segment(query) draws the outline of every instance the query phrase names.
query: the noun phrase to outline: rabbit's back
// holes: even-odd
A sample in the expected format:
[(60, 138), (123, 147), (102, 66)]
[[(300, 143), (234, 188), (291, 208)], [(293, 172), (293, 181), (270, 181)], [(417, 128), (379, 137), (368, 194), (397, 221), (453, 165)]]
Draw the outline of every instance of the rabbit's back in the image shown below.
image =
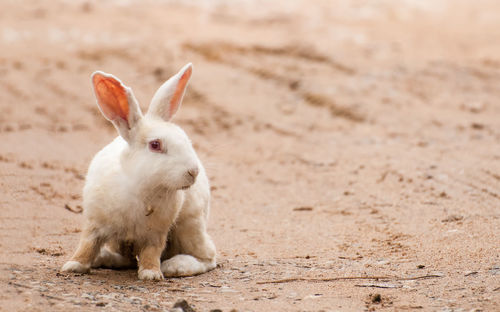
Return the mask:
[(125, 175), (120, 162), (120, 157), (125, 148), (127, 148), (127, 142), (120, 137), (117, 137), (94, 156), (89, 167), (83, 192), (83, 197), (84, 213), (89, 217), (107, 217), (118, 212), (117, 210), (126, 210), (128, 206), (137, 204), (130, 186), (130, 182)]

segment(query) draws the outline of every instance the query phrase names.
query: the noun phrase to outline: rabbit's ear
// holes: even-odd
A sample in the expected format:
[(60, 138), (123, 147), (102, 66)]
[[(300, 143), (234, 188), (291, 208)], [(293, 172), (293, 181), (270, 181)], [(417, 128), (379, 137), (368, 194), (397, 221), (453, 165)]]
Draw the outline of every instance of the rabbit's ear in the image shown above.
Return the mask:
[(98, 107), (106, 119), (110, 120), (116, 128), (121, 136), (128, 142), (130, 139), (130, 131), (137, 123), (142, 116), (138, 103), (133, 94), (131, 89), (122, 84), (120, 80), (112, 75), (97, 71), (92, 74), (91, 78), (95, 95), (97, 100)]
[(182, 68), (179, 72), (168, 80), (157, 90), (152, 99), (147, 115), (154, 115), (168, 121), (172, 118), (180, 106), (189, 80), (192, 73), (192, 64), (190, 63)]

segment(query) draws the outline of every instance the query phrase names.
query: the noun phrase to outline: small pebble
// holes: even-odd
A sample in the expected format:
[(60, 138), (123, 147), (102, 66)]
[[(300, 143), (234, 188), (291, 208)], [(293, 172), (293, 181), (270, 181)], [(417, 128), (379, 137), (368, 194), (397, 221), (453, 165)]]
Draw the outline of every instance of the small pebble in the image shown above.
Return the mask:
[(371, 299), (372, 303), (380, 303), (382, 300), (381, 295), (377, 293), (378, 294), (375, 294), (371, 295)]
[(182, 299), (183, 300), (179, 300), (174, 304), (173, 308), (176, 309), (176, 308), (179, 309), (184, 312), (195, 312), (195, 310), (190, 306), (186, 300)]

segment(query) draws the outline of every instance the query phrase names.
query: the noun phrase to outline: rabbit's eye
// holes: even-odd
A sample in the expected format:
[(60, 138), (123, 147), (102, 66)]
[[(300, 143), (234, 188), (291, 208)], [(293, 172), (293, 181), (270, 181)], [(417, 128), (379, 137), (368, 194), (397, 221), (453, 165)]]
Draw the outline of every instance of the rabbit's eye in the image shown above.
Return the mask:
[(162, 152), (162, 145), (160, 140), (154, 140), (149, 142), (149, 149), (154, 152)]

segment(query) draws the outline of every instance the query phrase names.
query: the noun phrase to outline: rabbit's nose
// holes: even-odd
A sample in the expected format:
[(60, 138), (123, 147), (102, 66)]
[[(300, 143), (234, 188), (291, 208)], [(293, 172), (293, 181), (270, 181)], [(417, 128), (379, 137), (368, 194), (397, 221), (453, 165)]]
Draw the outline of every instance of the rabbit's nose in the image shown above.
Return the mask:
[(186, 172), (193, 178), (193, 181), (197, 176), (199, 172), (199, 169), (196, 167), (190, 169)]

